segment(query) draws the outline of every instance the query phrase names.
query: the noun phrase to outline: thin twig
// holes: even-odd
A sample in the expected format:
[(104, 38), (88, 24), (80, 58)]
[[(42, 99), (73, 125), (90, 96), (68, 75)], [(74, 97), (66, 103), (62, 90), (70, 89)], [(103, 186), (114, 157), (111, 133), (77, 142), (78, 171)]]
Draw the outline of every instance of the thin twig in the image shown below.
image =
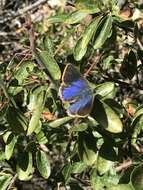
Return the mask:
[(91, 65), (89, 69), (88, 69), (84, 75), (84, 77), (87, 77), (91, 71), (97, 64), (99, 61), (101, 57), (101, 54), (100, 56), (98, 52), (94, 61)]
[(17, 178), (17, 174), (15, 174), (15, 175), (12, 179), (7, 189), (7, 190), (11, 190), (13, 185), (15, 182)]
[(3, 17), (2, 22), (0, 20), (0, 23), (5, 23), (6, 22), (20, 16), (26, 13), (26, 12), (31, 11), (31, 10), (36, 8), (40, 5), (47, 2), (47, 0), (39, 0), (34, 3), (22, 9), (19, 9), (15, 14), (10, 17), (4, 18)]
[(133, 164), (132, 160), (128, 160), (124, 162), (120, 165), (115, 168), (116, 172), (119, 172), (123, 170), (128, 168), (129, 167)]

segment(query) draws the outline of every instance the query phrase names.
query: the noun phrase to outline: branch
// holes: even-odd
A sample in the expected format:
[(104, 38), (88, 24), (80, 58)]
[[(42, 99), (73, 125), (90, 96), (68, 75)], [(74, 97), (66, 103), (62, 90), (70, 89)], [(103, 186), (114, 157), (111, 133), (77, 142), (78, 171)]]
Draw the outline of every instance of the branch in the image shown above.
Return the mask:
[(132, 160), (128, 160), (124, 162), (120, 165), (115, 168), (116, 172), (119, 172), (123, 170), (128, 168), (129, 167), (133, 164)]
[(0, 23), (4, 23), (11, 20), (24, 14), (29, 11), (38, 7), (39, 5), (47, 2), (47, 0), (39, 0), (34, 3), (22, 9), (19, 9), (16, 13), (9, 17), (1, 19), (3, 20), (1, 21), (0, 19)]

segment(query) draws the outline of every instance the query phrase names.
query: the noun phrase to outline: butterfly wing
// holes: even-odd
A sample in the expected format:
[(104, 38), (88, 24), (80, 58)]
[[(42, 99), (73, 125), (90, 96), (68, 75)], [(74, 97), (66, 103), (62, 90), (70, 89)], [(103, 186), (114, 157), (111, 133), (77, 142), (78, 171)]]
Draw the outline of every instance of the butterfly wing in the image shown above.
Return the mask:
[(68, 109), (68, 111), (67, 111), (69, 115), (74, 116), (78, 116), (83, 117), (87, 116), (90, 112), (92, 108), (93, 102), (93, 97), (92, 95), (89, 95), (82, 97), (78, 100), (76, 102), (72, 103)]
[(71, 104), (68, 109), (68, 114), (74, 116), (76, 115), (82, 117), (86, 116), (90, 111), (92, 107), (93, 97), (93, 93), (89, 86), (87, 82), (84, 78), (72, 64), (68, 64), (65, 69), (62, 78), (62, 82), (59, 92), (60, 90), (60, 96), (63, 101), (71, 102)]
[(74, 81), (67, 85), (65, 85), (65, 83), (62, 84), (60, 88), (60, 95), (62, 100), (65, 101), (72, 101), (82, 95), (84, 89), (88, 89), (89, 88), (88, 85), (85, 80), (81, 79), (76, 80), (78, 81)]

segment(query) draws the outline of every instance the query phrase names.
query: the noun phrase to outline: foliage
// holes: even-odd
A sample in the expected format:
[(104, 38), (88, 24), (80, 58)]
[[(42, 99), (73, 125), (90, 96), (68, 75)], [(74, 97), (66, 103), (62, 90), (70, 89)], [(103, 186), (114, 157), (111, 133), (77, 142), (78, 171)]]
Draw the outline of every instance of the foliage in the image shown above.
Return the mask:
[[(15, 58), (6, 66), (4, 62), (1, 66), (6, 68), (0, 71), (0, 91), (1, 95), (0, 100), (1, 151), (0, 188), (4, 190), (11, 186), (15, 177), (19, 181), (28, 181), (32, 179), (34, 175), (42, 176), (48, 183), (52, 189), (58, 189), (60, 183), (60, 187), (70, 187), (70, 189), (79, 189), (90, 188), (98, 190), (111, 189), (141, 190), (143, 177), (142, 174), (142, 136), (143, 118), (142, 95), (142, 67), (143, 61), (142, 57), (143, 49), (141, 35), (141, 16), (142, 6), (135, 1), (133, 2), (134, 10), (140, 11), (139, 17), (126, 17), (120, 9), (120, 7), (116, 0), (109, 1), (77, 0), (71, 10), (67, 13), (61, 9), (57, 10), (55, 15), (44, 19), (43, 22), (34, 24), (34, 29), (37, 37), (36, 42), (36, 47), (32, 55), (23, 57), (21, 60)], [(71, 63), (77, 66), (86, 77), (91, 87), (95, 92), (94, 101), (92, 111), (87, 118), (74, 118), (66, 115), (66, 111), (67, 105), (62, 103), (59, 97), (59, 92), (60, 82), (64, 67), (67, 63)], [(127, 11), (131, 11), (129, 6)], [(16, 190), (16, 182), (14, 185)]]

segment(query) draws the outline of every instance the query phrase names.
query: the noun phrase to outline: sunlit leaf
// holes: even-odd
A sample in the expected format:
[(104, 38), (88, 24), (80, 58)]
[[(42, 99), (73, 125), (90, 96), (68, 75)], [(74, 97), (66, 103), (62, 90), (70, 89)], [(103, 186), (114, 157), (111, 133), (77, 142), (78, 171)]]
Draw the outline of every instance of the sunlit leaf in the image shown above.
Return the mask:
[(85, 55), (87, 48), (88, 44), (93, 36), (94, 32), (95, 33), (97, 29), (97, 27), (102, 17), (97, 17), (88, 25), (90, 26), (87, 26), (83, 34), (79, 40), (78, 40), (74, 49), (74, 57), (77, 61), (81, 60), (84, 55)]
[(46, 51), (40, 51), (42, 52), (38, 52), (36, 55), (37, 59), (40, 59), (41, 62), (46, 69), (48, 73), (50, 78), (54, 80), (60, 80), (61, 76), (61, 72), (59, 67), (56, 61), (52, 55), (51, 56), (50, 52)]
[(95, 34), (95, 36), (94, 49), (97, 49), (102, 47), (102, 46), (105, 42), (111, 35), (112, 29), (112, 16), (105, 16), (100, 23), (99, 26), (98, 30), (101, 30)]
[(97, 122), (105, 129), (110, 132), (114, 133), (118, 133), (122, 132), (123, 126), (121, 121), (119, 117), (114, 111), (113, 109), (103, 102), (102, 102), (97, 99), (95, 101), (96, 103), (91, 115), (93, 116), (91, 117), (94, 117)]
[(50, 163), (46, 153), (41, 150), (40, 150), (36, 152), (36, 161), (37, 167), (40, 173), (43, 178), (48, 179), (50, 175), (51, 172)]
[(12, 179), (12, 175), (11, 174), (3, 173), (5, 172), (0, 172), (0, 189), (3, 190), (7, 190), (8, 185), (9, 186)]
[(17, 141), (17, 137), (12, 134), (10, 134), (7, 140), (5, 148), (5, 156), (8, 161), (11, 157), (13, 153), (15, 145)]
[(22, 180), (26, 181), (31, 179), (32, 177), (33, 172), (33, 168), (32, 153), (30, 152), (22, 152), (20, 153), (19, 151), (18, 161), (18, 165), (17, 163), (16, 169), (18, 176), (19, 179)]

